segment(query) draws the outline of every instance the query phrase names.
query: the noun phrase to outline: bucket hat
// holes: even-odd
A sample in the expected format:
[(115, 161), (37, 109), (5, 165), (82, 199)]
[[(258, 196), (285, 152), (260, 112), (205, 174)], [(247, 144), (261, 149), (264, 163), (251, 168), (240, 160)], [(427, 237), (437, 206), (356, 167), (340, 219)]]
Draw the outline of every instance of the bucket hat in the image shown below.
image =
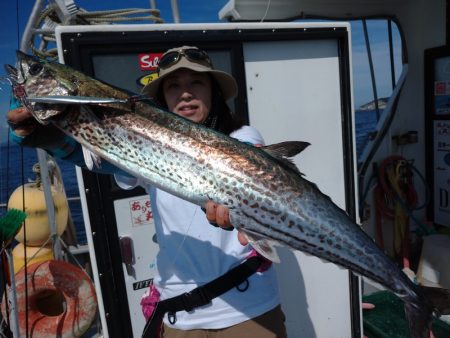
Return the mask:
[(223, 71), (217, 70), (214, 69), (207, 53), (196, 47), (190, 46), (183, 46), (181, 47), (173, 48), (166, 51), (162, 56), (158, 65), (158, 78), (148, 83), (143, 89), (141, 93), (150, 97), (155, 97), (163, 80), (170, 74), (179, 69), (186, 68), (198, 72), (203, 72), (211, 74), (218, 84), (222, 92), (224, 99), (226, 100), (236, 97), (238, 88), (236, 81), (231, 75)]

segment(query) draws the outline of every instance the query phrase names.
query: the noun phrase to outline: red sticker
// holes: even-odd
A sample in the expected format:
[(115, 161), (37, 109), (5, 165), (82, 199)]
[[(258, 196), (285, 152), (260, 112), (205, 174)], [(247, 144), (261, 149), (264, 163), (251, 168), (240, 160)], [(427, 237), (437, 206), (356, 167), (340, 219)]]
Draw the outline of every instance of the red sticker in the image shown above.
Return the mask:
[(156, 70), (157, 67), (160, 59), (163, 54), (164, 53), (146, 53), (142, 54), (139, 54), (139, 65), (141, 70), (146, 71)]
[(446, 82), (442, 81), (438, 81), (440, 82), (435, 82), (435, 95), (445, 95), (446, 93)]

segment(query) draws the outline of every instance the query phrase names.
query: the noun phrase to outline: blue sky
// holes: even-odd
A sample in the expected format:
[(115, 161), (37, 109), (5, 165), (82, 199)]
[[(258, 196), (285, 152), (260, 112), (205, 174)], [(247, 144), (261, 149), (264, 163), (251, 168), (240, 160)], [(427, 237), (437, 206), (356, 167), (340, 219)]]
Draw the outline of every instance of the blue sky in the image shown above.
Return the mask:
[[(0, 0), (0, 18), (3, 28), (0, 32), (0, 64), (15, 64), (15, 51), (19, 45), (21, 36), (34, 3), (34, 0)], [(353, 55), (353, 77), (355, 105), (358, 106), (372, 99), (371, 82), (369, 75), (367, 58), (360, 23), (356, 23), (352, 25)], [(385, 66), (388, 62), (388, 56), (386, 38), (386, 26), (384, 22), (375, 21), (368, 24), (370, 37), (373, 44), (372, 49), (376, 75), (379, 88), (378, 97), (388, 96), (391, 90), (390, 85), (390, 74)], [(208, 0), (206, 5), (204, 0), (178, 0), (181, 22), (218, 22), (218, 12), (229, 0)], [(89, 11), (126, 8), (149, 8), (149, 0), (75, 0), (78, 6)], [(9, 105), (10, 87), (4, 83), (0, 83), (0, 143), (6, 142), (6, 132), (5, 115)], [(170, 7), (170, 0), (156, 0), (157, 7), (166, 23), (172, 23), (173, 19)], [(0, 77), (4, 76), (5, 72), (1, 66), (0, 71)], [(397, 77), (400, 72), (400, 65), (397, 63)], [(398, 36), (393, 37), (398, 41)], [(398, 47), (396, 52), (400, 52)]]
[[(5, 75), (3, 64), (15, 64), (15, 52), (19, 45), (21, 37), (30, 13), (34, 4), (34, 0), (0, 0), (0, 21), (2, 25), (0, 32), (0, 77)], [(208, 0), (206, 5), (204, 0), (179, 0), (178, 3), (181, 22), (218, 22), (218, 11), (226, 4), (228, 0)], [(149, 8), (150, 0), (75, 0), (75, 3), (80, 7), (88, 11), (129, 8)], [(6, 132), (5, 115), (9, 106), (10, 87), (6, 83), (0, 82), (0, 143), (6, 142)], [(167, 24), (173, 22), (172, 12), (170, 6), (170, 0), (156, 0), (157, 7), (161, 12), (161, 16)]]

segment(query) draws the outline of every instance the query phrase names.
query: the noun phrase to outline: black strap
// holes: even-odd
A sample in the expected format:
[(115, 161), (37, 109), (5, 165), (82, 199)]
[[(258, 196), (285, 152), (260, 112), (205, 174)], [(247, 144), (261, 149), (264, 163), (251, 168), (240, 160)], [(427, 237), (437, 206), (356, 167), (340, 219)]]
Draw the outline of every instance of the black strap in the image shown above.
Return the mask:
[(187, 293), (161, 301), (157, 305), (152, 315), (146, 324), (143, 331), (142, 338), (153, 338), (157, 337), (157, 332), (161, 326), (164, 315), (168, 312), (173, 313), (184, 310), (188, 312), (198, 307), (203, 306), (211, 302), (211, 300), (221, 295), (244, 282), (249, 277), (258, 270), (264, 258), (258, 255), (249, 258), (238, 266), (230, 270), (225, 274), (202, 286), (198, 287)]

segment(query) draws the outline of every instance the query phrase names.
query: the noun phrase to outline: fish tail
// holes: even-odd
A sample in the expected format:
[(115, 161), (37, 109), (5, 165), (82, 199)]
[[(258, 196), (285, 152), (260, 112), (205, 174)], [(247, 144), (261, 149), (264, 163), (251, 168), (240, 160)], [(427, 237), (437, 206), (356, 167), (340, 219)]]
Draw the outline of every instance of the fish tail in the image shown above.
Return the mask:
[(450, 315), (450, 290), (441, 288), (421, 286), (421, 290), (422, 292), (430, 303), (436, 315), (440, 316), (441, 315)]
[(405, 313), (411, 335), (412, 338), (430, 338), (430, 334), (433, 317), (433, 314), (438, 316), (450, 314), (450, 290), (440, 288), (420, 286), (421, 294), (425, 297), (419, 302), (405, 302)]

